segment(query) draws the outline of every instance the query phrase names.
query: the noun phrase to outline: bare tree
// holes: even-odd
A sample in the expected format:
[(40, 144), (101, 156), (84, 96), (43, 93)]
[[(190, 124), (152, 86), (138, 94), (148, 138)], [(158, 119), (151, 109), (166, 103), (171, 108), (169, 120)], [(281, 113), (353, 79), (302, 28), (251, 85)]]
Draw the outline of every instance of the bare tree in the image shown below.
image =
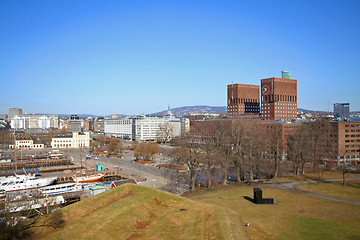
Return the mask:
[(196, 141), (191, 137), (186, 137), (177, 143), (180, 145), (176, 151), (174, 158), (176, 164), (182, 165), (186, 165), (188, 169), (188, 173), (190, 180), (190, 190), (195, 190), (196, 172), (198, 169), (200, 164), (199, 159), (200, 154), (199, 143)]
[(171, 139), (173, 135), (173, 129), (172, 125), (168, 122), (165, 123), (160, 125), (159, 131), (157, 133), (157, 141), (161, 143), (168, 143)]
[(245, 158), (244, 154), (246, 142), (246, 134), (244, 125), (238, 122), (233, 125), (230, 134), (231, 138), (232, 158), (234, 162), (236, 168), (237, 182), (245, 181), (244, 180), (245, 176), (244, 171), (244, 158)]
[(160, 153), (160, 147), (158, 143), (154, 142), (143, 142), (139, 144), (138, 145), (137, 149), (134, 150), (134, 156), (136, 159), (141, 158), (142, 158), (145, 160), (151, 160), (154, 156), (156, 154)]
[(318, 185), (321, 178), (321, 161), (328, 157), (331, 157), (332, 153), (329, 150), (329, 133), (331, 130), (331, 125), (326, 119), (320, 118), (313, 122), (308, 123), (305, 125), (309, 146), (309, 151), (311, 159), (313, 164), (314, 170), (318, 175)]
[(112, 139), (108, 145), (107, 146), (107, 150), (108, 154), (118, 154), (120, 153), (121, 155), (122, 149), (122, 143), (120, 139)]
[(310, 146), (309, 144), (308, 133), (305, 125), (302, 125), (298, 132), (295, 133), (290, 135), (287, 135), (286, 139), (287, 149), (287, 159), (291, 162), (293, 163), (293, 173), (296, 175), (300, 174), (304, 174), (305, 165), (307, 161), (309, 158), (309, 152)]

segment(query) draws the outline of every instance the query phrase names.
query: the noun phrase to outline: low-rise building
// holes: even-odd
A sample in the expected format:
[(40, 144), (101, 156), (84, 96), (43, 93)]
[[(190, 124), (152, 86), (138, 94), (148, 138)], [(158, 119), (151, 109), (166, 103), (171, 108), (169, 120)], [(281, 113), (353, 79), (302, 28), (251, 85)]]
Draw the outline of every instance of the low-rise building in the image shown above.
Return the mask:
[(68, 135), (57, 136), (53, 138), (52, 137), (51, 146), (53, 148), (89, 148), (91, 139), (90, 138), (90, 133), (88, 132), (80, 133), (82, 132), (73, 132), (72, 134)]
[(16, 147), (16, 149), (42, 149), (44, 148), (44, 144), (42, 143), (34, 143), (34, 140), (30, 138), (22, 138), (20, 139), (16, 139), (15, 144), (11, 144), (10, 143), (9, 148), (14, 149), (15, 145)]

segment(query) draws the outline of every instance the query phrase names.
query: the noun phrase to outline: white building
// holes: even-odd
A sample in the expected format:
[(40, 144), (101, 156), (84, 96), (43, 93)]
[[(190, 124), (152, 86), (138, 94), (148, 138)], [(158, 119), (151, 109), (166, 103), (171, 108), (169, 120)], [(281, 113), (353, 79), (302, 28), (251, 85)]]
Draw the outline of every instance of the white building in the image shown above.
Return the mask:
[(111, 136), (118, 137), (123, 139), (127, 139), (131, 140), (132, 138), (132, 131), (133, 119), (131, 118), (110, 118), (104, 120), (104, 131), (106, 135)]
[(11, 119), (11, 128), (16, 129), (27, 129), (29, 124), (28, 123), (29, 121), (27, 117), (23, 116), (16, 116), (12, 118)]
[(105, 134), (109, 136), (118, 137), (120, 138), (141, 141), (155, 140), (160, 141), (166, 141), (172, 138), (176, 137), (180, 137), (182, 133), (182, 123), (181, 119), (177, 118), (171, 116), (162, 118), (156, 117), (143, 117), (129, 118), (116, 118), (106, 119), (104, 125)]
[[(15, 141), (16, 143), (16, 149), (42, 149), (44, 148), (44, 144), (34, 144), (34, 141), (31, 139), (20, 139)], [(13, 149), (15, 147), (14, 144), (10, 144), (9, 147), (9, 148)]]
[(90, 133), (88, 132), (82, 133), (76, 132), (74, 132), (70, 135), (59, 136), (52, 138), (51, 145), (52, 148), (89, 148), (90, 146)]
[(43, 129), (58, 128), (58, 122), (59, 120), (57, 115), (34, 115), (36, 114), (30, 115), (26, 114), (24, 115), (16, 116), (12, 118), (11, 119), (11, 128), (18, 129)]
[(38, 127), (41, 129), (50, 129), (51, 127), (51, 119), (49, 117), (43, 116), (39, 118), (38, 123)]

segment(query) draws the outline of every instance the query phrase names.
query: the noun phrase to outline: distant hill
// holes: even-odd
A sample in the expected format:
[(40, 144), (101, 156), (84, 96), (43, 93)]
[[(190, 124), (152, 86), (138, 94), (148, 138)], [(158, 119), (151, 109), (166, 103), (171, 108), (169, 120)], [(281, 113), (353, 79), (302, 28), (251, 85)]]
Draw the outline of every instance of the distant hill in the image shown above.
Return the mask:
[[(227, 112), (227, 107), (225, 106), (185, 106), (183, 107), (179, 107), (171, 109), (172, 114), (177, 116), (181, 116), (188, 115), (193, 113), (204, 114), (204, 113), (211, 114), (218, 114), (222, 113), (226, 114)], [(152, 116), (157, 115), (163, 115), (167, 114), (167, 110), (163, 111), (151, 114)]]
[[(226, 114), (227, 112), (227, 106), (211, 106), (202, 105), (198, 106), (189, 106), (179, 107), (171, 109), (172, 114), (178, 116), (183, 116), (188, 115), (193, 113), (206, 114), (206, 113), (211, 114), (222, 114), (220, 113)], [(79, 117), (84, 118), (90, 117), (94, 118), (99, 117), (107, 117), (105, 118), (111, 117), (111, 115), (101, 116), (102, 115), (86, 114), (77, 114)], [(297, 109), (305, 113), (325, 113), (328, 111), (321, 111), (311, 110), (300, 108)], [(150, 114), (152, 116), (159, 115), (163, 115), (167, 114), (167, 110)], [(53, 115), (57, 115), (61, 117), (70, 117), (71, 114), (51, 114)], [(114, 114), (120, 117), (123, 117), (130, 116), (132, 115), (120, 114)], [(360, 114), (360, 111), (353, 111), (349, 114)], [(47, 114), (40, 114), (43, 115), (49, 115)]]
[(309, 114), (318, 113), (326, 113), (326, 111), (323, 111), (309, 110), (301, 108), (298, 108), (298, 111), (301, 111), (306, 114), (311, 113)]
[(51, 214), (61, 211), (63, 214), (64, 226), (56, 228), (46, 227), (33, 228), (34, 234), (31, 239), (136, 239), (248, 239), (247, 234), (245, 230), (239, 214), (229, 209), (222, 207), (198, 202), (172, 194), (158, 190), (144, 187), (133, 184), (126, 184), (97, 195), (65, 207)]

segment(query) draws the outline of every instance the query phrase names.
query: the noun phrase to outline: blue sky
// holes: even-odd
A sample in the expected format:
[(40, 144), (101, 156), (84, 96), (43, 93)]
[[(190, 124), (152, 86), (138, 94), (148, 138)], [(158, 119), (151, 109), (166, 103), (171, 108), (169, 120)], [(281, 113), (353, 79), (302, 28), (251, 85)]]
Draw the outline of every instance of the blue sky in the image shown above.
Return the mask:
[(350, 102), (351, 111), (360, 110), (360, 1), (256, 1), (199, 1), (113, 1), (109, 0), (95, 1), (29, 1), (5, 0), (0, 2), (0, 113), (6, 113), (9, 107), (19, 107), (29, 113), (88, 113), (102, 115), (115, 113), (136, 114), (157, 112), (172, 107), (195, 105), (225, 106), (227, 85), (233, 83), (260, 84), (260, 78), (281, 77), (281, 70), (289, 70), (293, 78), (298, 80), (298, 107), (316, 110), (331, 110), (334, 102)]

